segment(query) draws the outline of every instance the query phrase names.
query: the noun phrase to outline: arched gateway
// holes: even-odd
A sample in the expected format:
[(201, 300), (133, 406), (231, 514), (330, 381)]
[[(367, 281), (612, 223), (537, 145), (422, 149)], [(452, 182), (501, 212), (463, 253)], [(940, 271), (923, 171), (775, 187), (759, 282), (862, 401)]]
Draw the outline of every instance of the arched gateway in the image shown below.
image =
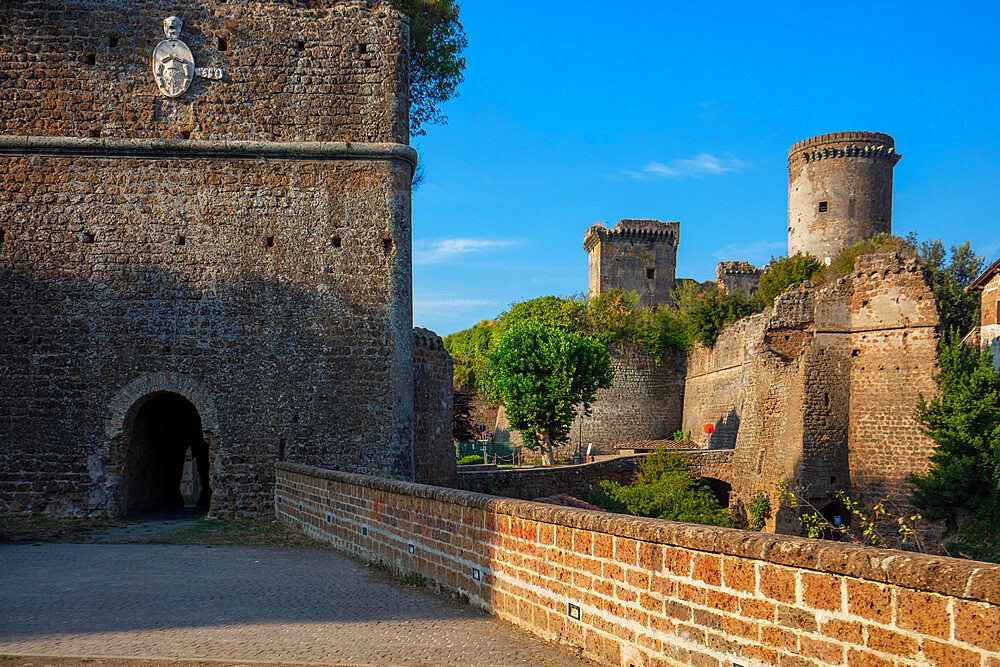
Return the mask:
[(211, 495), (208, 448), (198, 411), (191, 402), (179, 394), (165, 391), (151, 394), (138, 401), (129, 413), (124, 433), (125, 447), (121, 481), (122, 506), (126, 515), (134, 515), (142, 512), (181, 509), (185, 505), (180, 490), (186, 452), (190, 449), (197, 464), (202, 491), (198, 501), (199, 506), (209, 506)]
[(201, 491), (198, 506), (211, 507), (211, 460), (215, 458), (215, 448), (209, 445), (216, 443), (218, 427), (214, 403), (204, 388), (194, 379), (180, 374), (166, 372), (143, 375), (122, 388), (111, 402), (107, 426), (109, 434), (113, 436), (112, 466), (119, 471), (118, 492), (118, 506), (121, 514), (132, 515), (144, 512), (183, 508), (180, 486), (186, 452), (190, 449), (200, 478)]

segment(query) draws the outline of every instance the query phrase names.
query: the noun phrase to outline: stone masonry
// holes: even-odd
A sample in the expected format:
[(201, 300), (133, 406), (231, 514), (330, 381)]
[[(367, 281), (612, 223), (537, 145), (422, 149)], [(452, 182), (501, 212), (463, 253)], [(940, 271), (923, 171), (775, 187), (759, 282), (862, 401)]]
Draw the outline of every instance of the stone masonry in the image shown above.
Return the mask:
[(788, 192), (788, 251), (790, 256), (800, 252), (811, 254), (823, 262), (836, 256), (843, 247), (857, 240), (866, 239), (878, 232), (891, 233), (892, 188), (893, 168), (901, 157), (895, 150), (893, 138), (886, 134), (871, 132), (839, 132), (816, 136), (796, 143), (790, 148), (788, 158), (789, 181)]
[(452, 486), (456, 479), (456, 462), (453, 438), (453, 392), (452, 383), (453, 369), (451, 357), (445, 349), (441, 338), (433, 332), (423, 328), (414, 328), (414, 411), (415, 417), (414, 440), (414, 461), (416, 482), (445, 486)]
[(602, 225), (592, 225), (584, 235), (583, 247), (588, 254), (588, 295), (593, 298), (618, 288), (638, 293), (640, 308), (667, 302), (675, 282), (676, 254), (679, 238), (679, 222), (662, 222), (654, 220), (622, 220), (610, 231)]
[(744, 261), (724, 261), (717, 264), (715, 282), (723, 294), (732, 294), (740, 292), (747, 296), (758, 290), (763, 271)]
[[(758, 489), (773, 494), (774, 484), (781, 476), (790, 484), (805, 487), (809, 499), (821, 506), (833, 502), (835, 491), (844, 490), (865, 504), (886, 497), (905, 505), (909, 492), (909, 474), (925, 472), (933, 445), (912, 417), (919, 395), (930, 396), (936, 391), (935, 380), (938, 314), (923, 267), (892, 253), (858, 257), (853, 273), (838, 283), (819, 288), (806, 283), (777, 297), (773, 310), (741, 320), (725, 329), (713, 349), (696, 347), (689, 358), (683, 427), (715, 448), (734, 448), (731, 482), (736, 498), (746, 502)], [(712, 424), (716, 430), (710, 437), (702, 431), (705, 424)]]
[[(612, 344), (608, 349), (613, 377), (611, 388), (598, 390), (590, 407), (590, 414), (584, 417), (582, 407), (577, 409), (577, 416), (571, 425), (567, 440), (555, 447), (556, 457), (567, 461), (580, 449), (585, 453), (588, 446), (592, 444), (592, 455), (616, 454), (615, 445), (636, 440), (669, 438), (680, 425), (685, 376), (685, 364), (683, 355), (670, 351), (665, 352), (659, 363), (639, 346), (631, 343)], [(520, 434), (511, 430), (502, 406), (497, 415), (496, 432), (517, 446), (521, 444)], [(530, 460), (540, 457), (540, 453), (522, 449), (522, 460)]]
[[(408, 142), (408, 32), (405, 18), (385, 4), (373, 2), (262, 3), (239, 0), (147, 1), (75, 0), (63, 3), (19, 2), (0, 5), (0, 63), (5, 74), (0, 101), (0, 306), (6, 316), (0, 339), (0, 512), (6, 513), (124, 513), (172, 505), (177, 499), (174, 461), (191, 445), (200, 469), (209, 472), (213, 513), (253, 513), (271, 510), (275, 461), (281, 459), (412, 480), (414, 409), (411, 291), (410, 183), (416, 157)], [(185, 21), (180, 37), (210, 76), (196, 76), (182, 96), (167, 97), (156, 88), (150, 58), (172, 13)]]

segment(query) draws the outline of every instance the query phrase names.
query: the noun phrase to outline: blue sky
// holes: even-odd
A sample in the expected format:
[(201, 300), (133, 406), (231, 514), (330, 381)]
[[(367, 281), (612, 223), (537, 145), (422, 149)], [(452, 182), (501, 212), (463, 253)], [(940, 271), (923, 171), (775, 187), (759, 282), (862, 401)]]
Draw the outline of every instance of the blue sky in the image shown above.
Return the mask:
[(413, 140), (426, 171), (426, 181), (413, 195), (414, 323), (445, 335), (496, 315), (511, 303), (548, 294), (565, 295), (586, 290), (587, 264), (581, 241), (585, 228), (598, 221), (610, 227), (623, 217), (681, 221), (677, 276), (711, 280), (719, 259), (746, 259), (760, 266), (786, 250), (787, 150), (793, 142), (821, 133), (850, 130), (882, 131), (893, 135), (902, 158), (895, 168), (893, 232), (915, 231), (921, 239), (940, 238), (948, 245), (971, 239), (974, 249), (994, 260), (1000, 252), (1000, 37), (999, 2), (732, 2), (496, 2), (465, 0), (461, 17), (469, 41), (465, 79), (458, 98), (442, 106), (450, 121)]

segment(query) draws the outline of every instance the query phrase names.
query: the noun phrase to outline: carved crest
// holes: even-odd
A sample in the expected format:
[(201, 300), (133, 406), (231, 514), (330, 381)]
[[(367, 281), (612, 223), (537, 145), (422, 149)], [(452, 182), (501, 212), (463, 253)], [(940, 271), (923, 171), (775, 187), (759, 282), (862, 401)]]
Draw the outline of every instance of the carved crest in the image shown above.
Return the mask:
[(154, 79), (158, 88), (163, 95), (173, 98), (181, 95), (187, 91), (196, 73), (193, 54), (187, 45), (179, 39), (180, 34), (183, 24), (181, 19), (175, 16), (171, 16), (163, 20), (163, 29), (167, 39), (163, 40), (155, 47), (152, 57), (152, 64)]

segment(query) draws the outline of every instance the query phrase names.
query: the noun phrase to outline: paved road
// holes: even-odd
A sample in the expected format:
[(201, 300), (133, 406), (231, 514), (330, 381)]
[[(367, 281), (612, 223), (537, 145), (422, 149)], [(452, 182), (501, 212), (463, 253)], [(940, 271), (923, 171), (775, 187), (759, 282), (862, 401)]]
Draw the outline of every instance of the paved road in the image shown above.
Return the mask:
[(81, 544), (0, 544), (0, 654), (160, 659), (223, 660), (364, 665), (380, 664), (519, 665), (592, 665), (562, 648), (545, 643), (465, 604), (450, 601), (426, 590), (403, 587), (386, 575), (330, 550), (227, 547)]

